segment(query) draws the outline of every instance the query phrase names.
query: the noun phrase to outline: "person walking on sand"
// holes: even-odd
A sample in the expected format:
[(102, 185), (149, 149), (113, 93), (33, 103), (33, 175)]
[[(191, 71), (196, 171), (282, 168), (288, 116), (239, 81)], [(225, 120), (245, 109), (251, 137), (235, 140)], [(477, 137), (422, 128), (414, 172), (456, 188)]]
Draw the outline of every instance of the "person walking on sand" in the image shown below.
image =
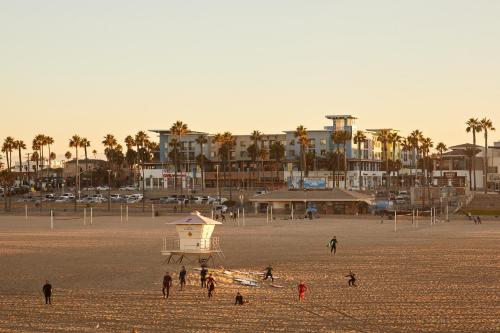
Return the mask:
[(169, 291), (172, 286), (172, 278), (169, 273), (170, 272), (166, 272), (165, 276), (163, 278), (163, 288), (162, 290), (164, 299), (168, 298), (169, 296)]
[(182, 268), (179, 274), (180, 286), (180, 287), (181, 292), (186, 284), (186, 278), (187, 272), (184, 265)]
[(263, 280), (267, 280), (270, 277), (273, 282), (274, 282), (274, 280), (272, 272), (273, 269), (270, 264), (266, 269), (266, 272)]
[(211, 275), (210, 275), (208, 279), (207, 278), (208, 292), (208, 297), (209, 299), (212, 298), (215, 288), (215, 281)]
[(201, 288), (203, 288), (207, 287), (206, 282), (207, 277), (206, 277), (208, 272), (207, 268), (204, 266), (202, 266), (202, 268), (200, 272), (200, 276)]
[(336, 254), (336, 245), (338, 241), (337, 242), (336, 236), (333, 236), (333, 237), (329, 242), (328, 246), (330, 247), (331, 253)]
[(237, 292), (235, 299), (235, 301), (234, 305), (243, 305), (245, 303), (243, 297), (240, 293), (241, 292)]
[(300, 282), (297, 288), (298, 288), (299, 300), (300, 301), (305, 299), (305, 293), (307, 290), (307, 286), (302, 282), (304, 281), (300, 281)]
[(45, 304), (49, 304), (51, 305), (52, 287), (52, 286), (47, 279), (46, 282), (43, 286), (42, 290), (45, 298)]
[(206, 285), (207, 289), (209, 288), (209, 284), (216, 281), (214, 279), (212, 275), (213, 274), (209, 274), (208, 278), (206, 280)]
[(345, 276), (351, 278), (348, 281), (348, 285), (351, 286), (357, 287), (355, 283), (356, 281), (355, 275), (351, 270), (348, 275)]
[(477, 224), (482, 224), (482, 222), (480, 216), (477, 216)]

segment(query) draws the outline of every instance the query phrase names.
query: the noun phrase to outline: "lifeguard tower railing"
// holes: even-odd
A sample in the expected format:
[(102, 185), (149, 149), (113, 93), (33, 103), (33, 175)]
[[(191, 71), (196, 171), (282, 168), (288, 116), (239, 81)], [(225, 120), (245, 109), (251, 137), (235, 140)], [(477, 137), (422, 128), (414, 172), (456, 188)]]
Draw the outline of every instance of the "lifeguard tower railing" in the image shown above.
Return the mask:
[(190, 253), (188, 252), (197, 253), (222, 253), (219, 237), (212, 237), (209, 239), (201, 240), (198, 248), (191, 250), (181, 250), (180, 245), (180, 238), (174, 238), (164, 237), (163, 240), (161, 253), (164, 255), (169, 255), (173, 253), (179, 253), (183, 252)]

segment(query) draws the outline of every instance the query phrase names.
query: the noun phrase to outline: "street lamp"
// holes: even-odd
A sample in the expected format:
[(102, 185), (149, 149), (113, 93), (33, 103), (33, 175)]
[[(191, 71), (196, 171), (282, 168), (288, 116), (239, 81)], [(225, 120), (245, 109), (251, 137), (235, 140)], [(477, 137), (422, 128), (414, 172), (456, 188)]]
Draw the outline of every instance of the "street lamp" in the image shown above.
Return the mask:
[(111, 171), (113, 171), (109, 169), (107, 170), (108, 174), (108, 213), (110, 210), (110, 205), (111, 201), (110, 192), (111, 187), (110, 180)]

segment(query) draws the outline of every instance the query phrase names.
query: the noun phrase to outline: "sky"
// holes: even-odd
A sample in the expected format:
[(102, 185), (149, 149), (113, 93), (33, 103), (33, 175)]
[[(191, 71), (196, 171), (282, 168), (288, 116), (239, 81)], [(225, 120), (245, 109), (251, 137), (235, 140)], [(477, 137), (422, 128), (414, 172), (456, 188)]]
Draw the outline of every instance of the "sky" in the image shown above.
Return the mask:
[(436, 142), (443, 141), (449, 145), (471, 141), (464, 124), (469, 117), (490, 118), (499, 131), (490, 135), (491, 140), (500, 140), (500, 1), (494, 0), (364, 0), (295, 1), (185, 0), (142, 1), (120, 0), (43, 0), (2, 0), (0, 8), (0, 141), (8, 135), (30, 143), (37, 133), (51, 135), (56, 141), (54, 148), (60, 160), (68, 149), (68, 140), (75, 133), (88, 138), (99, 153), (103, 152), (102, 139), (108, 132), (120, 139), (139, 130), (168, 129), (176, 119), (187, 123), (190, 129), (212, 133), (230, 130), (234, 134), (246, 134), (255, 129), (273, 133), (294, 129), (300, 124), (310, 129), (320, 129), (329, 124), (325, 114), (351, 114), (359, 118), (358, 125), (362, 128), (398, 128), (404, 136), (417, 127)]

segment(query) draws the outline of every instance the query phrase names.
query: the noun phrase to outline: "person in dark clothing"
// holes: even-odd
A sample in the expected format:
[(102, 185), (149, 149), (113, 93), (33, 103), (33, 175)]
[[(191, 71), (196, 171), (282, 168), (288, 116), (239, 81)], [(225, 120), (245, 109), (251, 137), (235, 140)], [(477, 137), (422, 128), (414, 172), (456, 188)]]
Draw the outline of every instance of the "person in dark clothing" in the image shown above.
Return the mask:
[(172, 278), (169, 273), (167, 271), (163, 279), (163, 288), (162, 290), (164, 298), (168, 298), (169, 296), (169, 291), (172, 286)]
[(48, 280), (46, 280), (46, 282), (42, 289), (43, 293), (45, 297), (45, 303), (47, 304), (51, 304), (52, 289), (52, 285), (50, 284)]
[(184, 286), (186, 285), (186, 280), (187, 272), (184, 265), (182, 268), (179, 274), (180, 286), (180, 290), (182, 291)]
[(208, 297), (211, 298), (215, 289), (215, 281), (210, 275), (208, 279), (207, 278)]
[(330, 241), (329, 244), (330, 250), (331, 248), (331, 253), (336, 254), (336, 245), (338, 241), (337, 240), (335, 235)]
[(273, 282), (274, 282), (274, 279), (272, 273), (273, 268), (269, 265), (266, 269), (266, 274), (265, 272), (264, 280), (266, 280), (270, 277)]
[(244, 303), (243, 296), (239, 293), (241, 292), (237, 292), (237, 294), (235, 298), (235, 304), (233, 305), (243, 305)]
[(349, 286), (353, 286), (356, 287), (355, 281), (356, 282), (355, 274), (351, 271), (350, 272), (346, 277), (347, 277), (351, 278), (348, 280), (348, 284)]
[(208, 270), (203, 265), (201, 272), (200, 270), (200, 274), (201, 288), (207, 287), (206, 286), (206, 282)]
[(222, 212), (221, 215), (222, 222), (226, 222), (226, 218), (224, 214)]
[(214, 278), (213, 278), (212, 274), (209, 274), (209, 276), (206, 280), (206, 286), (208, 290), (210, 283), (215, 282)]
[(477, 222), (478, 224), (482, 224), (482, 222), (480, 216), (477, 216)]

